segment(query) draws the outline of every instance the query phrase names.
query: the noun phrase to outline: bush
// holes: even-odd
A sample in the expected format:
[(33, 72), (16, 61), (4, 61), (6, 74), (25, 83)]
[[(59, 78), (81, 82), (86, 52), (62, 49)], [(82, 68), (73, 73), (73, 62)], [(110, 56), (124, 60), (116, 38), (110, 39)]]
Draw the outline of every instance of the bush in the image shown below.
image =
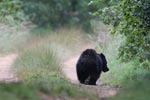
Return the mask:
[[(125, 41), (123, 45), (121, 45), (120, 50), (119, 56), (124, 60), (127, 61), (133, 59), (134, 57), (139, 58), (140, 61), (143, 62), (147, 60), (150, 60), (150, 34), (149, 36), (150, 31), (149, 29), (150, 23), (149, 15), (150, 9), (149, 11), (150, 5), (150, 1), (148, 0), (126, 0), (118, 1), (114, 0), (112, 1), (110, 0), (110, 2), (108, 2), (112, 5), (105, 7), (106, 8), (100, 10), (100, 15), (102, 19), (105, 23), (110, 25), (112, 26), (111, 31), (111, 33), (116, 34), (123, 34), (125, 37)], [(94, 0), (97, 1), (99, 0)]]
[(110, 70), (108, 73), (102, 74), (100, 81), (105, 82), (103, 83), (114, 85), (125, 86), (130, 81), (137, 81), (145, 79), (149, 79), (149, 74), (150, 76), (148, 61), (141, 63), (139, 62), (138, 58), (133, 59), (127, 62), (122, 62), (121, 59), (118, 58), (119, 51), (118, 51), (120, 46), (123, 42), (125, 40), (123, 36), (119, 34), (120, 35), (112, 35), (105, 32), (100, 32), (99, 35), (100, 41), (100, 45), (97, 46), (96, 49), (99, 52), (103, 52), (105, 55), (108, 62), (108, 66)]
[(44, 26), (51, 25), (49, 26), (55, 27), (60, 25), (66, 22), (67, 18), (65, 18), (69, 15), (67, 15), (69, 11), (68, 11), (70, 8), (70, 3), (72, 3), (68, 0), (49, 0), (51, 1), (47, 0), (20, 0), (22, 1), (24, 5), (23, 4), (23, 9), (24, 13), (28, 15), (33, 23), (37, 24), (38, 25), (43, 27)]
[(3, 0), (1, 1), (0, 2), (0, 15), (1, 19), (5, 19), (18, 21), (23, 21), (27, 20), (31, 21), (38, 26), (43, 27), (50, 27), (55, 28), (60, 27), (66, 25), (70, 26), (71, 25), (75, 25), (80, 26), (84, 29), (88, 31), (91, 31), (90, 21), (92, 18), (91, 13), (97, 9), (97, 6), (88, 5), (88, 2), (89, 4), (90, 0), (49, 0)]
[(0, 3), (0, 20), (5, 22), (9, 22), (11, 24), (13, 23), (11, 22), (16, 23), (15, 21), (23, 21), (27, 19), (24, 14), (23, 10), (22, 9), (23, 4), (22, 3), (20, 0), (1, 0)]
[(29, 15), (29, 20), (31, 20), (31, 21), (39, 26), (45, 27), (46, 26), (50, 26), (54, 28), (60, 27), (66, 25), (70, 26), (71, 25), (79, 25), (83, 28), (87, 30), (89, 30), (91, 29), (90, 22), (91, 17), (92, 19), (91, 12), (94, 11), (97, 7), (92, 6), (88, 6), (88, 4), (90, 0), (70, 0), (50, 0), (52, 1), (46, 0), (31, 0), (29, 1), (25, 0), (21, 0), (23, 3), (23, 7), (22, 7), (24, 12), (28, 17)]

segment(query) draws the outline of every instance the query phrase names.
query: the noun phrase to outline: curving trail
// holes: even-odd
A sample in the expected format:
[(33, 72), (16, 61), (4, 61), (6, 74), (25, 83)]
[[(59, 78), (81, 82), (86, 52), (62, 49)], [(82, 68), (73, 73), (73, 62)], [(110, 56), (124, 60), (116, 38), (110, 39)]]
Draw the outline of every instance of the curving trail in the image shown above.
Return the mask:
[[(80, 84), (77, 79), (76, 70), (76, 63), (79, 57), (79, 55), (77, 55), (69, 59), (64, 62), (64, 65), (62, 69), (67, 79), (71, 81), (72, 83), (77, 84), (82, 87), (84, 88), (82, 89), (86, 88), (86, 90), (88, 89), (99, 95), (99, 99), (97, 100), (105, 100), (105, 98), (112, 96), (114, 96), (117, 92), (119, 89), (120, 88), (109, 86), (110, 85), (105, 85), (101, 83), (101, 84), (96, 86), (84, 85)], [(17, 57), (17, 54), (10, 54), (6, 55), (0, 56), (0, 82), (17, 82), (18, 80), (15, 74), (13, 68), (12, 70), (12, 66), (11, 66)]]
[(64, 62), (64, 67), (62, 69), (67, 79), (73, 83), (79, 83), (77, 78), (76, 71), (76, 67), (75, 66), (77, 61), (79, 57), (80, 56), (75, 56), (74, 58), (70, 58), (70, 59)]
[(12, 65), (14, 61), (17, 57), (17, 54), (9, 54), (7, 55), (1, 55), (0, 58), (0, 82), (16, 82), (18, 80), (17, 77), (16, 77), (11, 65)]

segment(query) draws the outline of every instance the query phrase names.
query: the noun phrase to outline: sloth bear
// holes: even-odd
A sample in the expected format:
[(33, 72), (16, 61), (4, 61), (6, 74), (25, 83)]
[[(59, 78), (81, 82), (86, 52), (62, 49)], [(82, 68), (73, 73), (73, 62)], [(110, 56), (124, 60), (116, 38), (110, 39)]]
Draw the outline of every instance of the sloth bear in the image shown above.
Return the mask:
[(90, 85), (96, 85), (96, 82), (99, 77), (100, 77), (101, 71), (105, 72), (109, 71), (109, 68), (107, 66), (107, 62), (105, 57), (104, 54), (100, 53), (102, 54), (98, 54), (94, 49), (86, 49), (86, 50), (82, 52), (81, 56), (80, 56), (78, 61), (76, 65), (77, 76), (79, 81), (81, 82), (79, 83)]

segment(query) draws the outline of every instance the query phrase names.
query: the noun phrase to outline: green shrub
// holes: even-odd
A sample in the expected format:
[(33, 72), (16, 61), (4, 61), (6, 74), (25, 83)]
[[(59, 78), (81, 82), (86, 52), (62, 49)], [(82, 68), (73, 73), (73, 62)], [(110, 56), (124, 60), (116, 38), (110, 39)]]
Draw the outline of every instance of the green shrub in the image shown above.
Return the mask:
[(28, 18), (27, 17), (26, 18), (22, 9), (22, 5), (23, 6), (21, 1), (19, 0), (1, 0), (0, 3), (0, 18), (1, 22), (6, 22), (12, 25), (13, 24), (17, 22), (18, 21), (24, 21)]
[(52, 1), (47, 0), (41, 1), (43, 0), (31, 0), (25, 1), (27, 0), (20, 0), (22, 1), (24, 5), (23, 4), (23, 9), (25, 13), (26, 14), (30, 17), (31, 21), (35, 22), (33, 23), (40, 25), (38, 26), (42, 26), (49, 25), (54, 27), (59, 26), (59, 24), (65, 23), (67, 19), (64, 17), (67, 17), (67, 13), (70, 8), (70, 1), (68, 0), (63, 0), (59, 1), (55, 0), (50, 0)]
[(9, 24), (15, 23), (18, 21), (31, 21), (35, 24), (40, 27), (48, 27), (57, 28), (65, 25), (70, 26), (75, 25), (80, 26), (88, 32), (91, 31), (90, 21), (93, 17), (91, 16), (92, 12), (96, 10), (99, 7), (90, 5), (87, 4), (91, 1), (89, 0), (50, 0), (52, 1), (46, 0), (3, 0), (1, 1), (0, 2), (0, 15), (1, 21), (8, 22), (9, 22)]
[(28, 1), (24, 0), (21, 0), (23, 3), (24, 4), (23, 9), (26, 15), (28, 15), (33, 23), (37, 24), (39, 26), (45, 26), (58, 27), (69, 24), (68, 26), (73, 25), (79, 25), (87, 30), (90, 28), (90, 19), (92, 18), (90, 14), (93, 9), (95, 9), (96, 9), (96, 7), (94, 8), (94, 5), (93, 7), (89, 7), (88, 4), (90, 0), (71, 0), (50, 0), (52, 1), (47, 0), (41, 1), (43, 0), (32, 0)]
[[(100, 14), (99, 14), (102, 20), (107, 24), (108, 24), (112, 26), (111, 31), (111, 33), (116, 34), (121, 34), (125, 36), (125, 40), (123, 44), (120, 46), (119, 53), (120, 51), (119, 55), (122, 59), (128, 61), (136, 57), (137, 58), (142, 62), (146, 62), (145, 61), (150, 59), (150, 45), (150, 34), (149, 36), (150, 30), (149, 31), (150, 22), (149, 15), (150, 9), (149, 11), (150, 5), (150, 1), (148, 0), (124, 0), (120, 1), (116, 0), (110, 0), (110, 2), (108, 2), (112, 5), (107, 6), (102, 9), (101, 8), (98, 12), (100, 11)], [(93, 0), (96, 1), (98, 3), (99, 0)]]
[(20, 83), (6, 83), (8, 84), (4, 83), (0, 83), (0, 98), (1, 96), (0, 100), (41, 100), (39, 99), (40, 97), (38, 95), (37, 91), (34, 89)]
[[(146, 63), (140, 63), (138, 59), (133, 59), (127, 62), (122, 62), (121, 59), (118, 58), (119, 48), (122, 43), (123, 43), (124, 39), (121, 35), (111, 35), (107, 36), (109, 34), (107, 33), (100, 33), (100, 38), (101, 36), (105, 37), (104, 41), (99, 43), (101, 44), (95, 48), (99, 52), (103, 52), (105, 55), (108, 62), (108, 66), (110, 70), (109, 72), (102, 74), (100, 80), (102, 80), (102, 82), (113, 85), (124, 85), (128, 83), (128, 81), (135, 81), (145, 79), (149, 79), (149, 65)], [(104, 34), (105, 36), (103, 36)]]

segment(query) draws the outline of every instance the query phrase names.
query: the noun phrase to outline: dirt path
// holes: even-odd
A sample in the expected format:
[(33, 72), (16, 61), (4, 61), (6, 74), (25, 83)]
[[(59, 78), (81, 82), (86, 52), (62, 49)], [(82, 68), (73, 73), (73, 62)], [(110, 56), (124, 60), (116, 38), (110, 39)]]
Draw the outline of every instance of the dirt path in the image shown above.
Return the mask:
[[(119, 88), (109, 86), (107, 85), (103, 85), (103, 84), (96, 86), (83, 85), (78, 82), (76, 72), (76, 68), (75, 66), (77, 61), (79, 57), (79, 55), (78, 55), (76, 56), (75, 56), (69, 59), (64, 62), (64, 67), (62, 69), (66, 76), (66, 78), (67, 78), (73, 83), (80, 85), (82, 87), (90, 90), (97, 93), (98, 94), (100, 99), (98, 100), (106, 100), (101, 98), (104, 98), (109, 97), (115, 95), (117, 93), (118, 89)], [(18, 80), (15, 75), (15, 73), (14, 73), (11, 65), (12, 65), (14, 61), (17, 57), (17, 54), (7, 54), (9, 55), (1, 56), (0, 57), (0, 82), (16, 82)]]
[(17, 79), (14, 73), (11, 65), (12, 65), (17, 56), (17, 54), (10, 54), (6, 55), (1, 55), (0, 58), (0, 82), (12, 82), (17, 81)]
[[(101, 83), (101, 84), (96, 86), (82, 85), (80, 84), (77, 78), (76, 71), (76, 63), (79, 57), (79, 55), (78, 55), (76, 56), (75, 56), (65, 61), (64, 64), (63, 71), (67, 79), (73, 83), (78, 84), (84, 88), (87, 88), (93, 91), (94, 92), (96, 92), (99, 96), (99, 98), (105, 98), (107, 97), (114, 96), (117, 92), (119, 89), (119, 88), (106, 85), (105, 85)], [(103, 99), (99, 99), (101, 100)]]

